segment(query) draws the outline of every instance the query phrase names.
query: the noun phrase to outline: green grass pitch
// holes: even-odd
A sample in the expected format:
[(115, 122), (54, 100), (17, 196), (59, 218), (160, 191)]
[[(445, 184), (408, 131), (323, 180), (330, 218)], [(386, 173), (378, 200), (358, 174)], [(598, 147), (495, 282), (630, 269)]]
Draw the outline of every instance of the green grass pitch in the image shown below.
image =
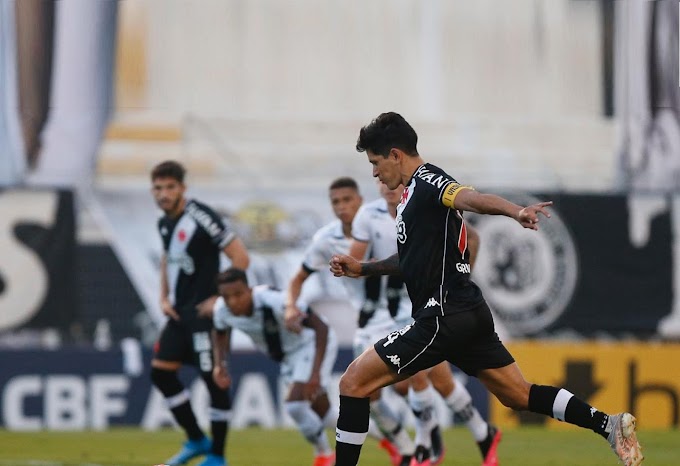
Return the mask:
[[(42, 432), (20, 433), (0, 430), (0, 466), (150, 466), (161, 463), (177, 450), (182, 439), (181, 433), (173, 430), (147, 432), (136, 429), (117, 428), (103, 432)], [(597, 466), (616, 465), (617, 461), (606, 442), (591, 432), (578, 429), (559, 431), (536, 428), (522, 428), (506, 431), (499, 450), (500, 464), (504, 466), (537, 466), (541, 465), (568, 466)], [(312, 464), (312, 449), (296, 430), (264, 430), (253, 428), (231, 432), (227, 451), (230, 466), (303, 466)], [(646, 457), (645, 464), (652, 466), (680, 466), (680, 434), (677, 430), (661, 431), (643, 431), (639, 435)], [(447, 451), (444, 465), (480, 465), (480, 457), (468, 431), (463, 428), (454, 428), (444, 432)], [(364, 446), (360, 466), (390, 466), (387, 457), (370, 438)]]

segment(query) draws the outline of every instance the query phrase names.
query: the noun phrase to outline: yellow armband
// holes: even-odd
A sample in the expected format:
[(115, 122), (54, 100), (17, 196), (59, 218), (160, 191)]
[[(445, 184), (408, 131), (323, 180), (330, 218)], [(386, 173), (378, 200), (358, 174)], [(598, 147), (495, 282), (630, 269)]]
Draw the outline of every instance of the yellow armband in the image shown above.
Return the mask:
[(441, 204), (449, 208), (454, 208), (454, 202), (456, 197), (461, 190), (466, 189), (475, 190), (470, 186), (464, 186), (460, 184), (455, 182), (450, 182), (444, 189), (441, 198)]

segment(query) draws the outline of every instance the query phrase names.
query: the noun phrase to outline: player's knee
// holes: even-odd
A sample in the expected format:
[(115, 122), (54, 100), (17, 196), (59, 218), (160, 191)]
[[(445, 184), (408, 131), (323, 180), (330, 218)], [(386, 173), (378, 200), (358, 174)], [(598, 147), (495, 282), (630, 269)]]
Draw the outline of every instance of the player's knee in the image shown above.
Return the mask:
[(302, 400), (296, 400), (294, 401), (286, 401), (284, 404), (286, 411), (291, 418), (296, 421), (302, 418), (307, 409), (310, 407), (310, 402)]
[(154, 386), (166, 396), (171, 396), (180, 392), (184, 389), (175, 372), (152, 367), (150, 375), (151, 380)]
[(368, 397), (370, 394), (370, 392), (366, 393), (366, 390), (358, 383), (357, 379), (354, 375), (350, 365), (346, 371), (342, 376), (339, 383), (339, 388), (340, 394), (344, 396), (359, 397)]

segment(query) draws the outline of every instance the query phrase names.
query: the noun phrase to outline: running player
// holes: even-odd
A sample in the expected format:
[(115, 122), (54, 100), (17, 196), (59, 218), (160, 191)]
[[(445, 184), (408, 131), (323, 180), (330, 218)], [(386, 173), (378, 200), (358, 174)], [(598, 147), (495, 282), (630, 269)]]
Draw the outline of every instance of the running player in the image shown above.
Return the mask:
[[(497, 466), (497, 447), (501, 434), (497, 428), (486, 423), (472, 403), (472, 398), (463, 384), (456, 384), (448, 362), (444, 361), (428, 371), (422, 371), (395, 386), (406, 385), (406, 389), (397, 389), (401, 394), (408, 390), (411, 407), (416, 415), (416, 452), (410, 466), (419, 466), (429, 462), (433, 465), (439, 464), (444, 458), (444, 449), (438, 427), (432, 414), (433, 404), (428, 377), (451, 410), (456, 420), (465, 423), (479, 446), (482, 457), (482, 466)], [(378, 181), (381, 198), (362, 206), (355, 217), (352, 226), (353, 240), (348, 254), (357, 259), (363, 259), (369, 250), (368, 259), (383, 260), (397, 252), (396, 221), (397, 209), (403, 193), (403, 185), (391, 190), (383, 183)], [(371, 286), (366, 286), (367, 294), (362, 314), (364, 321), (380, 313), (388, 313), (393, 320), (393, 327), (385, 332), (365, 335), (355, 353), (355, 358), (388, 333), (398, 334), (398, 330), (412, 323), (410, 300), (400, 276), (372, 276), (365, 279), (367, 283), (375, 283)], [(468, 226), (466, 240), (470, 253), (470, 262), (474, 262), (480, 241), (475, 230)]]
[(375, 176), (393, 190), (401, 184), (406, 187), (396, 214), (398, 253), (381, 261), (360, 262), (348, 255), (335, 255), (330, 262), (331, 270), (336, 276), (402, 275), (412, 301), (414, 323), (377, 342), (350, 365), (340, 381), (340, 410), (336, 434), (336, 466), (356, 466), (368, 428), (370, 394), (376, 389), (397, 382), (443, 361), (449, 361), (471, 376), (475, 376), (507, 407), (539, 413), (592, 430), (607, 440), (617, 456), (625, 466), (638, 466), (643, 458), (635, 431), (636, 421), (630, 412), (610, 415), (592, 407), (563, 388), (533, 384), (525, 380), (515, 360), (497, 337), (491, 313), (477, 285), (470, 280), (469, 254), (462, 239), (465, 235), (464, 211), (509, 217), (525, 228), (538, 230), (539, 214), (549, 218), (548, 206), (553, 202), (543, 202), (523, 207), (495, 195), (481, 193), (459, 183), (440, 168), (425, 162), (417, 151), (417, 134), (401, 115), (392, 112), (383, 114), (361, 129), (356, 148), (360, 152), (366, 152)]

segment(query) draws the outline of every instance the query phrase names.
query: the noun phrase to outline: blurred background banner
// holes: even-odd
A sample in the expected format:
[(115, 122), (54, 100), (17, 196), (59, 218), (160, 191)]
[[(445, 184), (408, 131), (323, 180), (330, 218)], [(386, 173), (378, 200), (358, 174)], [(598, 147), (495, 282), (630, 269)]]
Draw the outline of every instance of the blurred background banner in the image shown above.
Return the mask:
[[(640, 425), (652, 429), (677, 429), (680, 425), (680, 372), (669, 370), (668, 361), (677, 361), (680, 356), (680, 344), (598, 343), (591, 342), (575, 345), (570, 343), (533, 341), (509, 344), (508, 348), (521, 363), (523, 372), (527, 378), (541, 377), (549, 383), (559, 385), (575, 393), (590, 404), (605, 411), (623, 410), (634, 411)], [(494, 419), (503, 426), (530, 425), (539, 425), (557, 429), (569, 429), (568, 425), (553, 419), (531, 413), (519, 413), (506, 409), (492, 397), (490, 410)]]
[[(141, 351), (121, 345), (119, 349), (101, 351), (90, 348), (72, 348), (56, 352), (21, 350), (10, 351), (0, 361), (0, 426), (13, 430), (31, 431), (47, 429), (52, 430), (104, 430), (112, 426), (132, 425), (151, 430), (172, 426), (174, 422), (161, 394), (152, 388), (149, 378), (149, 368), (142, 365), (152, 356), (148, 351)], [(238, 429), (254, 426), (269, 428), (294, 426), (284, 407), (285, 386), (279, 376), (278, 366), (261, 353), (237, 352), (232, 355), (233, 401), (231, 427)], [(204, 426), (209, 425), (209, 396), (204, 384), (192, 370), (181, 373), (182, 380), (190, 390), (199, 423)], [(458, 382), (466, 384), (475, 404), (483, 416), (488, 416), (489, 404), (488, 394), (479, 381), (457, 373)], [(347, 349), (340, 351), (330, 387), (330, 400), (338, 400), (338, 381), (344, 369), (352, 361), (352, 350)], [(440, 399), (436, 405), (443, 427), (452, 424), (448, 409)], [(402, 414), (407, 422), (412, 423), (412, 414), (406, 408)], [(337, 410), (337, 401), (331, 408)]]
[(618, 112), (622, 121), (620, 163), (623, 188), (639, 191), (658, 191), (677, 192), (680, 184), (680, 83), (678, 79), (678, 41), (679, 21), (678, 2), (664, 0), (650, 2), (630, 1), (618, 2), (619, 60), (619, 91)]
[(45, 336), (50, 339), (47, 344), (58, 344), (62, 335), (70, 335), (80, 323), (81, 317), (78, 306), (78, 287), (76, 268), (76, 241), (73, 196), (70, 191), (0, 190), (0, 248), (3, 252), (0, 264), (0, 333), (5, 335), (16, 344), (41, 344), (41, 330), (50, 330)]
[(69, 0), (56, 2), (40, 0), (1, 0), (0, 5), (0, 20), (2, 39), (0, 54), (0, 79), (2, 91), (0, 95), (0, 137), (2, 152), (0, 156), (0, 185), (29, 184), (35, 186), (57, 186), (77, 188), (82, 190), (91, 188), (98, 149), (112, 109), (113, 73), (118, 4), (117, 0), (96, 1), (82, 0)]

